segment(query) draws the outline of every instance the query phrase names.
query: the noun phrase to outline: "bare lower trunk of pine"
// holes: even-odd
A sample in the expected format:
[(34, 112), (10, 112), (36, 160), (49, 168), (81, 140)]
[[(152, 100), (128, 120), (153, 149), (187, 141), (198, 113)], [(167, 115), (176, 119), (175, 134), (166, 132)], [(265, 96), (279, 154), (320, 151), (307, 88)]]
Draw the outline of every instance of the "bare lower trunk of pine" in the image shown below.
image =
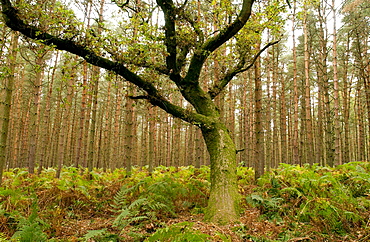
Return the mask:
[(211, 127), (203, 128), (202, 131), (207, 148), (210, 155), (211, 167), (211, 188), (209, 201), (205, 216), (206, 221), (222, 224), (230, 223), (237, 220), (239, 216), (239, 200), (236, 171), (237, 166), (236, 163), (236, 153), (235, 146), (225, 125), (221, 123), (217, 123)]
[(1, 128), (0, 133), (0, 185), (2, 184), (3, 170), (5, 166), (6, 160), (6, 154), (8, 147), (7, 143), (9, 131), (9, 127), (11, 108), (11, 102), (14, 85), (14, 71), (16, 67), (16, 51), (18, 44), (18, 39), (19, 37), (17, 33), (12, 33), (10, 51), (9, 55), (10, 59), (9, 68), (9, 72), (8, 70), (9, 75), (6, 79), (6, 82), (1, 84), (3, 85), (2, 91), (0, 94), (2, 104), (0, 107), (0, 114), (1, 118), (0, 127)]

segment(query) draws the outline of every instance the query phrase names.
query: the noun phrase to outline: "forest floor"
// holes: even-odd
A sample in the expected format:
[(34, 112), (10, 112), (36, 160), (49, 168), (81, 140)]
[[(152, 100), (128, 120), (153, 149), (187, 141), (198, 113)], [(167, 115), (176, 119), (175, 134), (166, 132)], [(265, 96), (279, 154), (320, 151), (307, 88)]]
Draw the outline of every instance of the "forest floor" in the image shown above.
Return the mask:
[(5, 172), (4, 183), (0, 190), (0, 241), (138, 241), (253, 241), (257, 242), (288, 241), (370, 241), (370, 164), (366, 162), (356, 162), (333, 168), (321, 167), (316, 165), (303, 167), (284, 165), (264, 176), (256, 183), (253, 179), (253, 170), (243, 167), (238, 168), (239, 185), (243, 212), (238, 223), (223, 226), (203, 222), (203, 211), (208, 197), (209, 181), (209, 168), (205, 167), (198, 169), (191, 167), (176, 168), (159, 167), (150, 177), (145, 169), (136, 168), (129, 178), (125, 177), (125, 170), (116, 170), (112, 172), (94, 171), (91, 179), (78, 168), (64, 168), (61, 179), (54, 178), (54, 169), (46, 169), (39, 175), (30, 175), (25, 170), (17, 169)]
[[(257, 241), (259, 240), (247, 239), (243, 239), (233, 228), (239, 227), (239, 224), (226, 225), (224, 226), (202, 222), (203, 218), (203, 215), (194, 215), (189, 213), (180, 215), (176, 218), (166, 220), (162, 226), (172, 226), (170, 225), (186, 222), (194, 223), (193, 229), (209, 235), (212, 239), (210, 241), (233, 241), (237, 242), (242, 241)], [(121, 231), (113, 228), (112, 226), (114, 219), (110, 216), (108, 217), (91, 218), (83, 220), (68, 220), (61, 226), (59, 236), (55, 238), (59, 241), (81, 241), (77, 238), (81, 238), (88, 233), (89, 230), (100, 230), (108, 227), (111, 233), (120, 233)], [(273, 238), (277, 238), (279, 233), (280, 233), (284, 230), (284, 226), (264, 220), (259, 219), (259, 210), (254, 208), (246, 210), (240, 220), (241, 223), (248, 228), (245, 232), (249, 234), (252, 238), (265, 237), (268, 241), (273, 241)], [(137, 231), (137, 233), (141, 233), (145, 236), (153, 232), (153, 229), (150, 225)], [(123, 233), (123, 241), (136, 241), (135, 239)], [(301, 237), (294, 240), (288, 240), (291, 241), (313, 241), (307, 237)], [(133, 228), (127, 228), (128, 231)]]

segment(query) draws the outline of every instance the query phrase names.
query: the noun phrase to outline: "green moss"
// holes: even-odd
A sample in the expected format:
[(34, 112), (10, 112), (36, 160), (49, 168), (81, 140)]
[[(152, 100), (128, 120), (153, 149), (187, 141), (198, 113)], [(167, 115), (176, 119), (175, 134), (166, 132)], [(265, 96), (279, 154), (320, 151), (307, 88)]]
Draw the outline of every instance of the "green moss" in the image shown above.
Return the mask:
[(220, 123), (215, 124), (213, 129), (210, 129), (203, 133), (211, 159), (211, 187), (210, 196), (207, 209), (206, 208), (205, 221), (221, 224), (225, 224), (234, 222), (238, 219), (240, 210), (239, 205), (239, 198), (237, 182), (236, 167), (236, 161), (235, 146), (225, 126)]

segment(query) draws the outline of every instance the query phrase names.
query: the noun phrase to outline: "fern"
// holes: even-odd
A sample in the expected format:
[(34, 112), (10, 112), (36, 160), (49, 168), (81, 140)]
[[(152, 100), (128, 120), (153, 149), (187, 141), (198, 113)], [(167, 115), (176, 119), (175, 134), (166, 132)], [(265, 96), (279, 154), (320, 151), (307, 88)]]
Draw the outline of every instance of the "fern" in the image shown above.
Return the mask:
[(289, 215), (290, 219), (296, 219), (301, 222), (310, 223), (320, 227), (326, 232), (334, 232), (340, 234), (347, 232), (352, 229), (354, 225), (358, 226), (365, 222), (361, 214), (366, 212), (370, 206), (369, 200), (365, 198), (370, 190), (370, 183), (369, 166), (362, 163), (352, 163), (334, 168), (326, 167), (322, 167), (316, 164), (303, 166), (283, 164), (277, 169), (265, 175), (258, 181), (261, 187), (259, 192), (251, 195), (247, 200), (250, 204), (259, 208), (264, 216), (272, 216), (277, 215), (282, 216)]
[(6, 236), (2, 233), (0, 231), (0, 242), (7, 242), (8, 240)]
[(128, 219), (127, 223), (130, 224), (139, 224), (139, 223), (148, 219), (148, 216), (143, 215), (141, 216), (135, 216), (129, 219)]
[(126, 205), (126, 194), (127, 194), (126, 190), (126, 186), (122, 186), (121, 188), (116, 194), (113, 199), (113, 203), (110, 205), (113, 207), (112, 211), (116, 212)]
[(303, 196), (302, 190), (298, 188), (292, 187), (286, 187), (282, 189), (281, 190), (281, 194), (285, 194), (290, 198), (299, 198)]
[(147, 197), (142, 197), (133, 201), (131, 204), (127, 205), (123, 202), (123, 207), (120, 213), (113, 223), (114, 226), (122, 229), (130, 224), (137, 224), (144, 221), (148, 220), (153, 221), (157, 220), (157, 215), (163, 211), (168, 211), (167, 205)]
[(89, 230), (87, 234), (82, 238), (82, 241), (91, 241), (108, 242), (113, 242), (120, 241), (118, 235), (114, 234), (111, 234), (107, 232), (107, 229), (103, 229), (99, 230)]
[(145, 242), (155, 242), (159, 241), (164, 242), (168, 241), (169, 242), (194, 242), (192, 241), (203, 242), (210, 241), (211, 236), (192, 229), (193, 225), (193, 223), (187, 222), (183, 222), (181, 223), (175, 224), (165, 228), (157, 230), (154, 234), (145, 240)]
[(144, 181), (140, 182), (134, 186), (129, 187), (128, 185), (125, 185), (121, 187), (120, 191), (117, 192), (113, 199), (113, 204), (110, 205), (113, 207), (113, 211), (118, 211), (122, 209), (122, 207), (126, 207), (128, 202), (128, 198), (135, 192), (136, 192), (143, 183), (143, 182)]
[(140, 198), (131, 203), (128, 207), (129, 210), (134, 210), (143, 206), (147, 205), (148, 203), (148, 198), (142, 197), (144, 198)]
[(179, 184), (172, 179), (166, 176), (162, 176), (157, 182), (155, 179), (151, 178), (144, 179), (132, 186), (123, 186), (114, 198), (113, 210), (120, 213), (114, 223), (116, 227), (124, 228), (126, 226), (130, 224), (144, 222), (156, 222), (159, 218), (159, 216), (169, 216), (176, 217), (175, 207), (176, 209), (175, 203), (182, 198), (187, 196), (187, 191), (183, 184)]
[(38, 215), (33, 212), (28, 219), (22, 218), (21, 219), (18, 226), (18, 229), (12, 237), (12, 239), (16, 239), (21, 242), (32, 242), (36, 241), (40, 242), (47, 241), (47, 236), (43, 231), (43, 226), (45, 225), (43, 221), (36, 216)]
[(87, 234), (85, 234), (85, 236), (83, 238), (84, 241), (89, 241), (89, 240), (94, 238), (99, 237), (105, 234), (107, 229), (102, 229), (100, 230), (89, 230)]
[(275, 220), (280, 221), (282, 220), (279, 214), (279, 213), (281, 206), (281, 202), (284, 200), (281, 198), (265, 198), (260, 195), (256, 194), (252, 194), (246, 198), (247, 203), (251, 204), (252, 206), (257, 207), (266, 218), (270, 220)]
[(123, 228), (128, 225), (127, 220), (128, 217), (132, 216), (132, 214), (129, 209), (126, 209), (122, 210), (120, 214), (116, 217), (113, 223), (113, 226), (116, 227)]

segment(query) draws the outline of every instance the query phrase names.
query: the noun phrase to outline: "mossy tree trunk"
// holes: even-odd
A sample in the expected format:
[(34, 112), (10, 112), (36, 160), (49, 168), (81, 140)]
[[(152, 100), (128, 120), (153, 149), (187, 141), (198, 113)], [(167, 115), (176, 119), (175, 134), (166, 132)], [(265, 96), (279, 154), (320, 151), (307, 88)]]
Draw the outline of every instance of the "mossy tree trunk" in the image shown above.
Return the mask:
[(203, 128), (202, 131), (208, 151), (210, 155), (211, 167), (211, 187), (210, 196), (206, 213), (205, 220), (223, 224), (236, 220), (239, 214), (239, 203), (236, 170), (237, 166), (236, 161), (236, 153), (235, 146), (225, 125), (220, 122), (215, 122), (211, 127)]

